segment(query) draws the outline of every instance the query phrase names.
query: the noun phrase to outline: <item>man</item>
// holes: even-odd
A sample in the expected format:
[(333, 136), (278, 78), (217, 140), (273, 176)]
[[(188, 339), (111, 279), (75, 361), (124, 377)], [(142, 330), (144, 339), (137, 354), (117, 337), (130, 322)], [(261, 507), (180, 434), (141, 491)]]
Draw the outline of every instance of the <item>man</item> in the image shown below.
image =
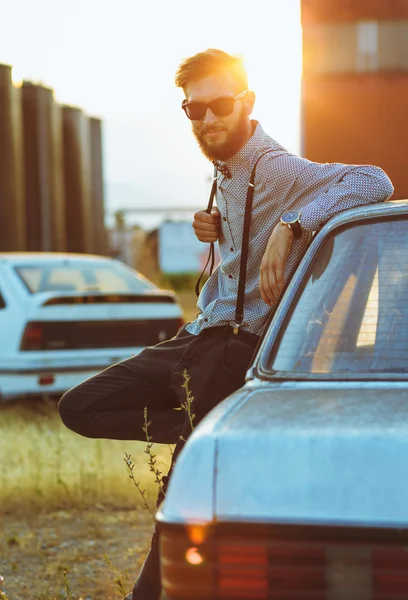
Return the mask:
[[(259, 338), (287, 280), (292, 274), (306, 249), (311, 233), (336, 213), (356, 205), (387, 200), (394, 191), (391, 182), (381, 169), (371, 166), (352, 166), (340, 164), (317, 164), (291, 154), (266, 134), (259, 123), (250, 119), (255, 99), (254, 93), (248, 89), (247, 77), (241, 60), (218, 50), (208, 50), (183, 61), (178, 70), (175, 83), (184, 90), (183, 110), (192, 123), (193, 132), (202, 151), (215, 165), (217, 176), (216, 207), (209, 213), (201, 211), (195, 214), (193, 226), (199, 241), (219, 243), (221, 261), (201, 292), (198, 302), (199, 315), (173, 338), (111, 367), (67, 392), (60, 401), (59, 408), (62, 419), (67, 426), (85, 436), (143, 440), (143, 409), (147, 407), (151, 434), (154, 442), (176, 443), (176, 458), (191, 430), (188, 414), (176, 409), (186, 400), (183, 388), (183, 371), (188, 370), (196, 424), (221, 400), (244, 384), (245, 373)], [(158, 537), (155, 531), (151, 548), (129, 600), (158, 600), (160, 593)], [(252, 170), (257, 160), (247, 262), (244, 309), (242, 323), (236, 323), (236, 306), (240, 275), (242, 234), (245, 214), (245, 200)]]

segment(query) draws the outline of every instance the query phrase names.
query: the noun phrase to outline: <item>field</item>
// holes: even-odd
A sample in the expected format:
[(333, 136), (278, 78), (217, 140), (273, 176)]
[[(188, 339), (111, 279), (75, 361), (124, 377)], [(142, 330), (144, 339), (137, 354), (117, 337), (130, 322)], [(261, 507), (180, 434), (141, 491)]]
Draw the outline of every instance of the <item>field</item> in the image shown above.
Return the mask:
[[(144, 443), (107, 440), (93, 440), (81, 437), (68, 430), (61, 424), (56, 409), (56, 402), (45, 398), (41, 401), (29, 401), (0, 405), (0, 572), (6, 587), (0, 588), (9, 599), (34, 600), (74, 599), (93, 600), (118, 600), (130, 589), (148, 548), (153, 524), (153, 517), (143, 506), (142, 498), (129, 476), (129, 470), (124, 461), (125, 453), (130, 454), (135, 465), (134, 470), (135, 477), (146, 491), (148, 503), (154, 509), (157, 490), (153, 475), (149, 471)], [(195, 313), (195, 300), (190, 292), (179, 293), (186, 319), (191, 320)], [(154, 446), (160, 470), (166, 472), (170, 462), (170, 449), (165, 446)]]
[[(141, 496), (128, 476), (128, 470), (124, 461), (124, 452), (130, 454), (135, 464), (135, 477), (146, 491), (149, 504), (154, 510), (156, 493), (153, 475), (149, 473), (144, 443), (85, 439), (71, 432), (59, 422), (55, 402), (9, 405), (0, 408), (0, 573), (8, 586), (23, 600), (49, 600), (70, 597), (64, 588), (62, 570), (66, 568), (73, 598), (96, 600), (122, 598), (113, 581), (118, 577), (106, 559), (121, 572), (120, 578), (127, 590), (134, 578), (145, 554), (153, 524), (151, 513), (143, 509)], [(170, 460), (170, 449), (158, 446), (159, 469), (166, 473)]]

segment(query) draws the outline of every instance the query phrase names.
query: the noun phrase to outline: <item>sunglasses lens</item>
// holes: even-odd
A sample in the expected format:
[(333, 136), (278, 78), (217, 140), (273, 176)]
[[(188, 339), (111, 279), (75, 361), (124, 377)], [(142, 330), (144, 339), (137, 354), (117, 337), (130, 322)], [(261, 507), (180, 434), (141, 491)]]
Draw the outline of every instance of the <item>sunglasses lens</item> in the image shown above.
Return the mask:
[(189, 119), (194, 120), (200, 120), (204, 118), (206, 112), (207, 106), (206, 104), (197, 102), (198, 103), (191, 103), (187, 104), (183, 107)]
[(182, 106), (187, 116), (191, 120), (202, 120), (205, 116), (207, 109), (210, 108), (214, 115), (221, 117), (229, 116), (232, 113), (235, 99), (232, 97), (225, 97), (223, 98), (218, 98), (207, 104), (206, 103), (198, 102), (183, 103)]
[(234, 103), (234, 98), (229, 98), (219, 98), (211, 102), (209, 105), (212, 111), (216, 116), (223, 117), (230, 115), (233, 109)]

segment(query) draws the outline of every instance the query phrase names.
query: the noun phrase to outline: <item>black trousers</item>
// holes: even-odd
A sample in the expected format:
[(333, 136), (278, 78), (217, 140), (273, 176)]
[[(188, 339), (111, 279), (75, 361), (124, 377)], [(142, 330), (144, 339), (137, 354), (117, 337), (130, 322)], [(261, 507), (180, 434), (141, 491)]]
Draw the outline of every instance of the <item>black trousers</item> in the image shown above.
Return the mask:
[[(67, 427), (84, 436), (92, 438), (105, 438), (121, 440), (145, 440), (144, 425), (144, 408), (148, 411), (149, 433), (153, 442), (176, 444), (171, 470), (180, 451), (191, 432), (191, 423), (186, 410), (177, 410), (186, 400), (183, 374), (186, 370), (190, 378), (189, 388), (194, 398), (191, 409), (194, 419), (194, 427), (217, 404), (244, 384), (245, 375), (259, 339), (257, 335), (242, 331), (235, 336), (230, 327), (213, 327), (204, 330), (198, 335), (192, 335), (182, 328), (174, 338), (144, 350), (139, 354), (116, 364), (71, 389), (62, 396), (58, 406), (61, 418)], [(133, 594), (133, 600), (155, 600), (155, 593), (148, 596), (137, 593), (136, 585)], [(139, 589), (143, 587), (139, 581)]]

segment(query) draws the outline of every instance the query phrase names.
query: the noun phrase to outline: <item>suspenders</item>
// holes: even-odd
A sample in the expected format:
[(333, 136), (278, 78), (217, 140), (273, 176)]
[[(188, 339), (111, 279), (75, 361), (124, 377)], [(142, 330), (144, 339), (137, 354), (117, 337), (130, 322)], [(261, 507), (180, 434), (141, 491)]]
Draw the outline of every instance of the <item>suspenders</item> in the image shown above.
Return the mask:
[[(250, 226), (253, 201), (254, 187), (256, 168), (260, 159), (271, 151), (267, 151), (260, 155), (253, 166), (247, 191), (242, 241), (239, 279), (235, 315), (235, 319), (229, 323), (233, 330), (234, 334), (238, 334), (244, 318), (244, 310), (246, 275), (248, 255)], [(211, 243), (209, 255), (207, 262), (197, 282), (195, 290), (198, 298), (200, 283), (204, 273), (211, 260), (210, 274), (212, 273), (214, 265), (214, 243)], [(210, 213), (212, 208), (217, 186), (217, 169), (216, 169), (206, 212)]]

